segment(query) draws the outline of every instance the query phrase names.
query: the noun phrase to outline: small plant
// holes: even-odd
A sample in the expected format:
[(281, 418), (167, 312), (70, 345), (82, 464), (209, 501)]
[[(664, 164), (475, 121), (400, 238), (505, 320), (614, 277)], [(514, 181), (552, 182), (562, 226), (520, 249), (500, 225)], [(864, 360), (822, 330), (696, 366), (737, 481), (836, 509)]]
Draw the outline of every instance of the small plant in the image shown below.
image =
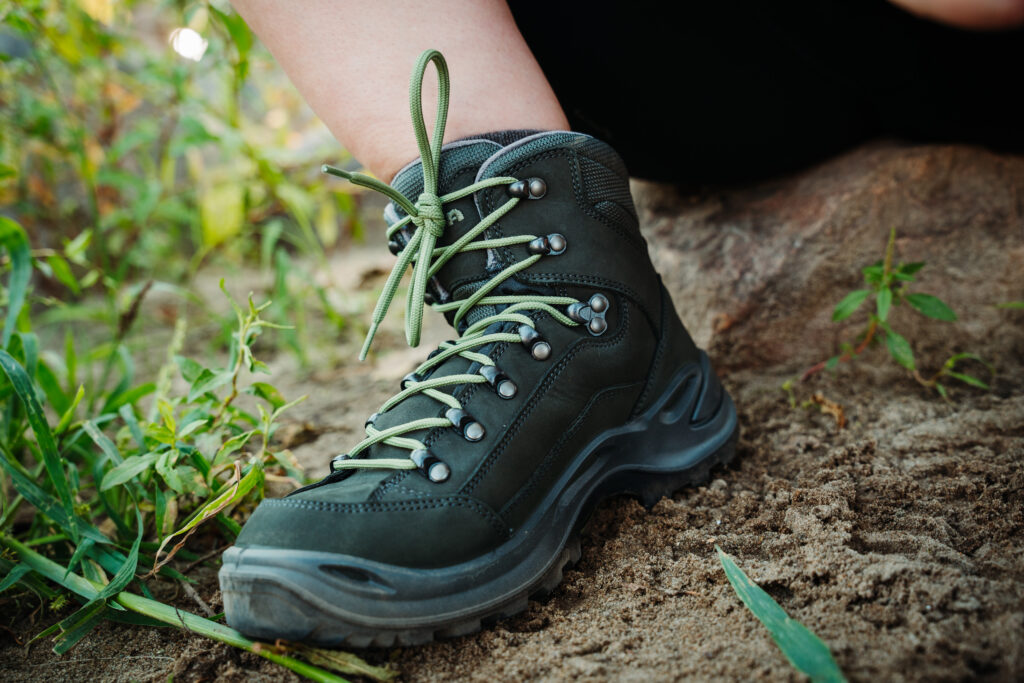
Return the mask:
[[(256, 304), (251, 296), (244, 307), (230, 299), (235, 321), (225, 366), (209, 366), (181, 355), (186, 327), (180, 318), (155, 382), (136, 383), (126, 339), (147, 287), (143, 284), (124, 309), (114, 338), (83, 354), (70, 334), (60, 354), (43, 347), (33, 328), (32, 304), (47, 306), (46, 301), (33, 297), (31, 275), (46, 263), (33, 255), (25, 230), (15, 221), (0, 216), (0, 269), (9, 272), (0, 289), (2, 331), (0, 344), (0, 590), (56, 613), (78, 602), (82, 604), (33, 639), (54, 636), (53, 649), (59, 655), (71, 650), (103, 619), (138, 625), (174, 625), (253, 652), (318, 681), (342, 680), (319, 667), (381, 679), (392, 677), (394, 672), (371, 667), (357, 658), (290, 644), (262, 645), (223, 625), (201, 599), (195, 598), (210, 618), (193, 615), (151, 598), (151, 581), (175, 581), (189, 589), (188, 571), (219, 553), (240, 531), (239, 521), (262, 496), (264, 480), (275, 477), (304, 484), (305, 478), (290, 452), (278, 449), (273, 440), (280, 416), (301, 399), (287, 402), (273, 385), (254, 379), (268, 368), (255, 357), (255, 344), (264, 330), (281, 328), (263, 318), (270, 304)], [(199, 556), (188, 551), (185, 542), (201, 528), (215, 552)], [(184, 390), (174, 390), (175, 373), (186, 382)], [(94, 367), (102, 368), (97, 382)]]
[(921, 314), (933, 319), (954, 323), (958, 319), (953, 310), (942, 300), (930, 294), (906, 291), (915, 280), (915, 276), (926, 264), (922, 262), (900, 263), (894, 264), (895, 229), (891, 229), (884, 259), (861, 270), (868, 288), (855, 290), (846, 295), (834, 308), (832, 318), (835, 323), (849, 318), (866, 303), (874, 302), (856, 346), (848, 342), (841, 343), (841, 353), (808, 369), (802, 376), (804, 380), (823, 369), (834, 369), (839, 363), (853, 360), (873, 344), (883, 340), (891, 357), (904, 368), (923, 386), (934, 389), (944, 398), (948, 398), (947, 387), (940, 382), (943, 378), (955, 379), (969, 385), (988, 390), (988, 384), (974, 376), (958, 371), (958, 365), (964, 361), (974, 361), (984, 365), (994, 376), (994, 368), (974, 353), (957, 353), (948, 358), (939, 370), (929, 377), (923, 376), (917, 366), (912, 347), (906, 338), (894, 330), (889, 320), (892, 309), (905, 303)]
[(729, 555), (725, 553), (716, 545), (716, 550), (721, 564), (731, 585), (740, 599), (751, 612), (768, 630), (773, 639), (792, 666), (809, 677), (814, 682), (839, 682), (845, 680), (828, 647), (821, 639), (801, 623), (793, 619), (762, 589), (752, 582)]

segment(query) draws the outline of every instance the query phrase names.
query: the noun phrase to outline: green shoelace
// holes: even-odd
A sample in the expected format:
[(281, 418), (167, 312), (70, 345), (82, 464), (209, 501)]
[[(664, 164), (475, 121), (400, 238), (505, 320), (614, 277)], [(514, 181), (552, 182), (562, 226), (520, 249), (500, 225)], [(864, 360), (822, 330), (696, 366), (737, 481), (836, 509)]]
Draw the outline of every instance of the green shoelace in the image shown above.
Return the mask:
[[(458, 253), (526, 244), (538, 238), (532, 235), (476, 240), (522, 200), (513, 196), (448, 247), (435, 247), (447, 224), (442, 206), (484, 189), (519, 182), (513, 177), (488, 178), (443, 196), (437, 196), (441, 151), (449, 101), (449, 74), (443, 55), (434, 49), (421, 54), (413, 73), (410, 89), (410, 107), (417, 144), (421, 155), (424, 189), (415, 202), (379, 180), (360, 173), (352, 173), (325, 165), (322, 171), (384, 194), (408, 215), (388, 228), (389, 239), (411, 223), (416, 229), (400, 253), (374, 309), (371, 326), (360, 354), (360, 361), (366, 357), (375, 334), (396, 295), (401, 278), (410, 264), (413, 268), (412, 283), (406, 301), (406, 335), (409, 346), (419, 346), (427, 282)], [(495, 366), (494, 360), (475, 350), (490, 344), (522, 342), (520, 334), (512, 332), (485, 332), (494, 323), (516, 323), (533, 327), (534, 321), (523, 312), (544, 311), (566, 327), (580, 324), (555, 307), (578, 303), (575, 298), (560, 296), (522, 295), (487, 295), (508, 279), (537, 262), (543, 255), (534, 254), (505, 268), (465, 299), (433, 304), (432, 309), (441, 313), (454, 312), (453, 325), (457, 328), (461, 320), (476, 306), (502, 306), (500, 312), (483, 318), (466, 327), (457, 342), (443, 342), (435, 353), (415, 369), (414, 376), (422, 377), (455, 355), (489, 368)], [(376, 429), (371, 418), (366, 427), (366, 437), (348, 453), (337, 456), (332, 463), (332, 471), (362, 468), (415, 469), (423, 465), (411, 456), (428, 449), (421, 441), (402, 435), (419, 430), (454, 426), (447, 417), (429, 417), (410, 421), (385, 429)], [(403, 389), (383, 404), (377, 414), (384, 413), (415, 394), (424, 394), (456, 410), (463, 411), (460, 401), (440, 388), (488, 382), (484, 375), (467, 373), (403, 382)], [(437, 116), (432, 138), (428, 138), (422, 110), (422, 82), (429, 63), (435, 63), (439, 88)], [(409, 458), (356, 458), (377, 442), (412, 451)]]

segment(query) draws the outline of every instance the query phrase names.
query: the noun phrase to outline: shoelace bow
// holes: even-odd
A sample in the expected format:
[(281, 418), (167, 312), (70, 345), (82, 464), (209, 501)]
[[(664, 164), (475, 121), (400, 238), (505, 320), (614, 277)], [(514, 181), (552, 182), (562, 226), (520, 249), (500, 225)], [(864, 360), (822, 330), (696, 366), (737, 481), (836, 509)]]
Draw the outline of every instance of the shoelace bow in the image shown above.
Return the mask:
[[(462, 252), (527, 244), (537, 237), (524, 235), (493, 239), (476, 239), (522, 200), (513, 196), (448, 247), (435, 247), (447, 224), (442, 206), (487, 188), (516, 183), (515, 177), (497, 177), (481, 180), (444, 196), (437, 195), (442, 144), (449, 102), (449, 72), (442, 53), (430, 49), (421, 55), (411, 77), (410, 106), (415, 134), (421, 158), (424, 183), (423, 191), (414, 203), (392, 187), (372, 177), (324, 165), (322, 171), (384, 194), (407, 214), (386, 231), (389, 239), (411, 223), (416, 229), (399, 255), (374, 309), (372, 322), (360, 354), (360, 361), (366, 357), (378, 327), (387, 314), (407, 267), (413, 265), (412, 284), (406, 299), (406, 335), (409, 346), (419, 346), (427, 283), (452, 258)], [(434, 304), (433, 310), (443, 313), (454, 311), (454, 327), (476, 306), (501, 306), (503, 310), (468, 325), (457, 342), (445, 342), (412, 373), (420, 377), (455, 355), (490, 368), (496, 364), (487, 355), (473, 350), (494, 343), (522, 341), (519, 333), (485, 331), (499, 321), (533, 326), (533, 320), (521, 311), (543, 311), (565, 326), (580, 324), (555, 307), (578, 303), (575, 298), (560, 296), (522, 295), (487, 295), (498, 286), (543, 257), (537, 253), (502, 270), (466, 299)], [(410, 432), (454, 425), (446, 416), (417, 419), (385, 429), (376, 429), (371, 418), (366, 425), (366, 437), (348, 453), (337, 456), (332, 463), (332, 470), (364, 468), (415, 469), (421, 465), (410, 458), (355, 459), (357, 455), (378, 442), (416, 452), (428, 448), (420, 441), (402, 435)], [(378, 414), (386, 412), (411, 396), (422, 393), (456, 410), (464, 410), (457, 398), (438, 389), (488, 381), (483, 375), (466, 373), (404, 382), (402, 390), (379, 407)], [(422, 82), (429, 63), (435, 63), (439, 87), (437, 117), (432, 138), (428, 138), (422, 110)]]

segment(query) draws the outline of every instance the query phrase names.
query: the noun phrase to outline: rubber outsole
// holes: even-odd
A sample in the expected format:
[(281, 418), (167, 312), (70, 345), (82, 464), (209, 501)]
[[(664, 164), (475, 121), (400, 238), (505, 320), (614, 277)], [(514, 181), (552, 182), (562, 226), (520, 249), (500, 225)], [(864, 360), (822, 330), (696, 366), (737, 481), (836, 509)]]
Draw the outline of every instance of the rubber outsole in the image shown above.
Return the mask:
[(647, 509), (680, 489), (706, 482), (713, 468), (729, 463), (735, 456), (738, 433), (735, 408), (702, 354), (700, 361), (680, 370), (668, 389), (643, 416), (619, 428), (607, 430), (578, 454), (536, 514), (503, 545), (485, 556), (453, 567), (420, 569), (392, 566), (344, 555), (263, 547), (230, 548), (225, 554), (220, 579), (228, 624), (253, 638), (305, 641), (323, 646), (359, 648), (425, 644), (436, 639), (463, 636), (525, 610), (530, 600), (546, 597), (561, 583), (564, 569), (580, 559), (580, 530), (599, 502), (617, 495), (635, 496)]

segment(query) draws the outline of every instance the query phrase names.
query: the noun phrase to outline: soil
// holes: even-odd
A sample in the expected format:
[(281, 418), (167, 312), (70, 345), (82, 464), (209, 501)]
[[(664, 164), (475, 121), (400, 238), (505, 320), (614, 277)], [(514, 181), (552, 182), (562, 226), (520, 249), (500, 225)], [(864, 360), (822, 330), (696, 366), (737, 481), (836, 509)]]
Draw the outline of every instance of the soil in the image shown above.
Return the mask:
[[(734, 596), (714, 553), (716, 543), (789, 613), (821, 636), (850, 680), (1022, 680), (1024, 671), (1024, 311), (996, 309), (993, 303), (1024, 299), (1024, 160), (972, 148), (881, 145), (861, 149), (798, 175), (752, 187), (683, 191), (645, 185), (636, 187), (647, 238), (685, 322), (711, 354), (739, 408), (742, 431), (738, 459), (702, 487), (679, 492), (648, 511), (630, 498), (602, 503), (584, 531), (583, 556), (548, 600), (477, 634), (423, 647), (362, 653), (374, 663), (391, 662), (407, 680), (544, 680), (799, 679), (762, 627)], [(972, 351), (997, 364), (991, 392), (952, 384), (950, 403), (919, 385), (879, 349), (793, 385), (796, 408), (781, 387), (857, 332), (855, 326), (830, 323), (830, 308), (859, 282), (859, 268), (880, 258), (890, 226), (898, 228), (898, 258), (926, 262), (918, 288), (951, 302), (962, 322), (927, 321), (901, 308), (892, 321), (913, 343), (920, 367), (935, 371), (952, 352)], [(61, 659), (40, 642), (27, 650), (12, 641), (48, 624), (23, 619), (0, 637), (0, 678), (7, 680), (295, 680), (291, 674), (263, 660), (179, 631), (104, 625)], [(367, 364), (345, 363), (302, 375), (280, 359), (274, 378), (286, 395), (311, 395), (291, 415), (292, 451), (313, 474), (325, 471), (328, 458), (356, 439), (364, 418), (387, 396), (420, 355), (403, 349), (397, 324), (380, 335), (386, 351)], [(352, 250), (339, 267), (352, 288), (388, 259)], [(214, 567), (194, 570), (198, 594), (215, 610), (220, 609)], [(816, 393), (839, 406), (847, 422), (841, 430), (835, 415), (801, 405)], [(198, 612), (197, 602), (181, 594), (175, 604)], [(436, 324), (427, 335), (443, 339), (444, 330)]]

